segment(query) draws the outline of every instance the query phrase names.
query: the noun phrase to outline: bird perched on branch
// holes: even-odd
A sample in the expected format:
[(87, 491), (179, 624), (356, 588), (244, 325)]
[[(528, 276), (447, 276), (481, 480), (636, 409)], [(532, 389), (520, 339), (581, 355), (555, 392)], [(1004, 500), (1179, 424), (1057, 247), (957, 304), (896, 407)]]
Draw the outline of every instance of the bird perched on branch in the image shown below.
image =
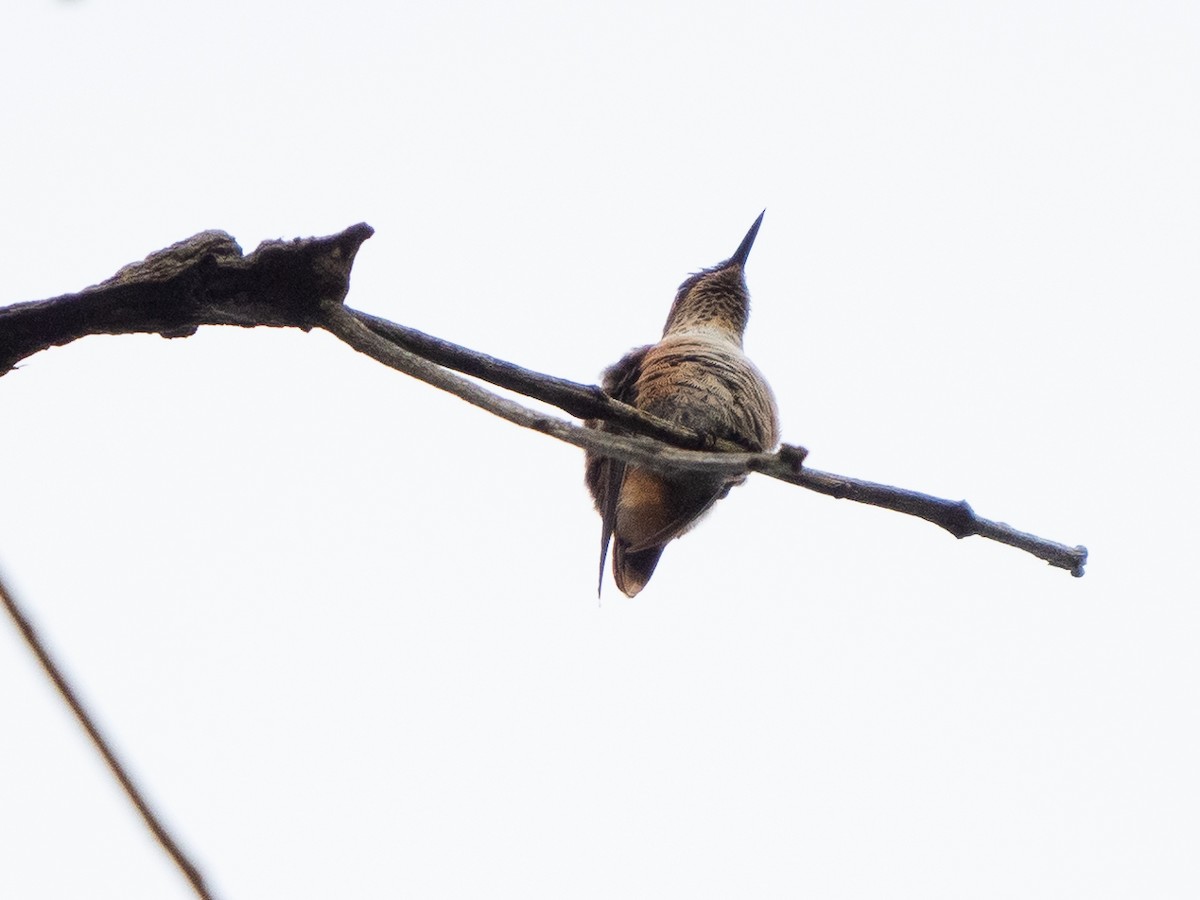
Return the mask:
[[(778, 416), (773, 394), (757, 368), (743, 354), (742, 343), (749, 310), (749, 297), (743, 269), (762, 221), (761, 213), (729, 260), (694, 274), (680, 285), (659, 342), (633, 350), (603, 373), (603, 387), (611, 396), (648, 413), (712, 437), (732, 441), (754, 452), (772, 450), (778, 440)], [(745, 475), (734, 478), (690, 473), (666, 476), (588, 452), (585, 479), (602, 519), (600, 584), (610, 540), (613, 544), (613, 576), (619, 590), (632, 598), (646, 586), (668, 542), (689, 530), (731, 487), (745, 480)], [(605, 422), (587, 421), (588, 427), (619, 431)]]

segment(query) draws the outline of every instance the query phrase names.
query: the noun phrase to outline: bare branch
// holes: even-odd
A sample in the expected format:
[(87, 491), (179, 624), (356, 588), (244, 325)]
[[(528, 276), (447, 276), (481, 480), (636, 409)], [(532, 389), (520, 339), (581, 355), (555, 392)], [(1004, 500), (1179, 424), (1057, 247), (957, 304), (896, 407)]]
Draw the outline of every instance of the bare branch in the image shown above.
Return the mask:
[(975, 535), (1015, 547), (1046, 561), (1050, 565), (1068, 570), (1075, 577), (1083, 577), (1088, 553), (1085, 546), (1069, 546), (1020, 531), (1005, 523), (979, 517), (965, 500), (953, 501), (909, 490), (825, 472), (807, 467), (798, 468), (787, 458), (791, 449), (785, 446), (777, 454), (767, 455), (760, 469), (757, 460), (751, 460), (750, 469), (833, 497), (884, 508), (921, 518), (941, 527), (958, 539)]
[[(1083, 575), (1087, 548), (1065, 546), (978, 516), (966, 501), (952, 501), (916, 492), (803, 467), (805, 449), (786, 445), (776, 453), (702, 452), (663, 446), (661, 441), (586, 428), (536, 412), (485, 390), (404, 348), (410, 347), (435, 354), (440, 363), (484, 377), (489, 381), (564, 408), (579, 409), (588, 387), (528, 370), (400, 326), (352, 311), (339, 304), (329, 306), (324, 325), (330, 332), (380, 362), (451, 393), (509, 421), (597, 453), (665, 473), (682, 470), (728, 475), (756, 472), (834, 497), (889, 509), (928, 520), (959, 538), (977, 535), (1019, 548), (1079, 577)], [(588, 409), (589, 417), (614, 421), (633, 430), (652, 429), (658, 434), (683, 432), (683, 441), (701, 445), (704, 438), (608, 398), (609, 404)], [(403, 345), (382, 338), (396, 336)]]
[(199, 870), (183, 851), (166, 826), (151, 808), (142, 791), (137, 787), (127, 769), (116, 756), (111, 746), (79, 699), (77, 694), (63, 672), (55, 662), (32, 624), (8, 589), (0, 575), (0, 598), (24, 639), (67, 704), (71, 709), (145, 823), (163, 849), (177, 865), (201, 900), (211, 900), (211, 895)]
[[(343, 307), (351, 266), (359, 246), (374, 232), (362, 223), (332, 237), (266, 242), (247, 257), (225, 232), (205, 232), (129, 266), (104, 283), (76, 294), (0, 309), (0, 375), (33, 352), (90, 334), (150, 332), (172, 337), (189, 335), (204, 324), (323, 327), (363, 353), (525, 427), (540, 431), (577, 446), (663, 472), (686, 470), (730, 474), (754, 471), (835, 497), (877, 506), (926, 519), (960, 538), (975, 534), (1019, 548), (1080, 576), (1086, 562), (1086, 548), (1062, 545), (977, 516), (965, 501), (954, 501), (802, 467), (805, 450), (786, 446), (776, 454), (749, 454), (737, 446), (664, 421), (611, 398), (598, 387), (539, 373), (394, 323)], [(628, 435), (583, 428), (500, 397), (447, 370), (452, 369), (559, 407), (572, 416), (612, 422)]]
[(231, 236), (221, 231), (206, 231), (152, 254), (143, 261), (125, 267), (107, 281), (74, 294), (0, 308), (0, 376), (11, 370), (19, 361), (39, 351), (94, 334), (157, 333), (165, 337), (189, 337), (202, 325), (296, 327), (307, 330), (314, 326), (322, 302), (343, 300), (349, 288), (349, 275), (357, 249), (374, 231), (361, 223), (331, 237), (265, 242), (247, 257)]

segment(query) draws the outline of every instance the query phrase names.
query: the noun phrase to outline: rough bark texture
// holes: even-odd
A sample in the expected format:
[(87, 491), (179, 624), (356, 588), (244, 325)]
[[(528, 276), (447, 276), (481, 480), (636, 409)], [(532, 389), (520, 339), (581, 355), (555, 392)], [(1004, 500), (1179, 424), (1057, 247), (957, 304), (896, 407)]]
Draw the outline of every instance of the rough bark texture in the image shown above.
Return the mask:
[(21, 360), (41, 350), (94, 334), (156, 333), (168, 338), (190, 336), (202, 325), (226, 325), (312, 328), (320, 323), (322, 306), (328, 302), (340, 303), (348, 293), (350, 272), (358, 247), (374, 232), (367, 224), (358, 224), (330, 237), (265, 242), (246, 257), (234, 239), (223, 231), (206, 231), (154, 253), (142, 261), (124, 267), (112, 278), (77, 293), (0, 308), (0, 376), (9, 371)]

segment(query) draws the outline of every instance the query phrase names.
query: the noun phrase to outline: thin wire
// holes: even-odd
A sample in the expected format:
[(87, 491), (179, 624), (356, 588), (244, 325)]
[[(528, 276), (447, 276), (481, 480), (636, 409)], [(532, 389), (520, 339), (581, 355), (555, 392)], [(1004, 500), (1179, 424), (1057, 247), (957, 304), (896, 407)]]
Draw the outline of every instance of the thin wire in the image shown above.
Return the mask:
[(18, 605), (0, 575), (0, 597), (26, 642), (65, 701), (72, 710), (149, 829), (162, 847), (183, 873), (201, 900), (213, 900), (198, 869), (184, 853), (150, 806), (79, 699), (74, 690), (51, 656), (32, 624)]

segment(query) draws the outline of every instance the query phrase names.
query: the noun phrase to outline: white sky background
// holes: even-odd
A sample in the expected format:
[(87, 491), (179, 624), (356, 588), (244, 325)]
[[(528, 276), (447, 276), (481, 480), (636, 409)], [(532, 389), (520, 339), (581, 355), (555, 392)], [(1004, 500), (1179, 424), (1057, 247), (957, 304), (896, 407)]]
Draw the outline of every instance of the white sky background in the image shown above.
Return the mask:
[[(362, 220), (377, 228), (355, 266), (350, 304), (543, 371), (587, 382), (630, 347), (656, 339), (678, 282), (730, 254), (761, 208), (769, 210), (747, 269), (754, 305), (745, 346), (776, 388), (786, 440), (810, 447), (812, 466), (969, 500), (979, 513), (1092, 551), (1083, 580), (980, 538), (958, 542), (926, 523), (754, 478), (669, 552), (639, 598), (593, 594), (599, 524), (582, 485), (580, 451), (512, 426), (373, 363), (324, 334), (208, 328), (192, 338), (94, 337), (38, 355), (0, 381), (0, 565), (133, 769), (222, 897), (1186, 897), (1200, 893), (1196, 545), (1196, 301), (1200, 280), (1200, 8), (1191, 3), (644, 4), (136, 3), (8, 3), (0, 20), (0, 303), (39, 299), (97, 283), (125, 264), (207, 227), (228, 230), (248, 252), (262, 239), (329, 234)], [(10, 627), (0, 628), (0, 897), (189, 897)]]

